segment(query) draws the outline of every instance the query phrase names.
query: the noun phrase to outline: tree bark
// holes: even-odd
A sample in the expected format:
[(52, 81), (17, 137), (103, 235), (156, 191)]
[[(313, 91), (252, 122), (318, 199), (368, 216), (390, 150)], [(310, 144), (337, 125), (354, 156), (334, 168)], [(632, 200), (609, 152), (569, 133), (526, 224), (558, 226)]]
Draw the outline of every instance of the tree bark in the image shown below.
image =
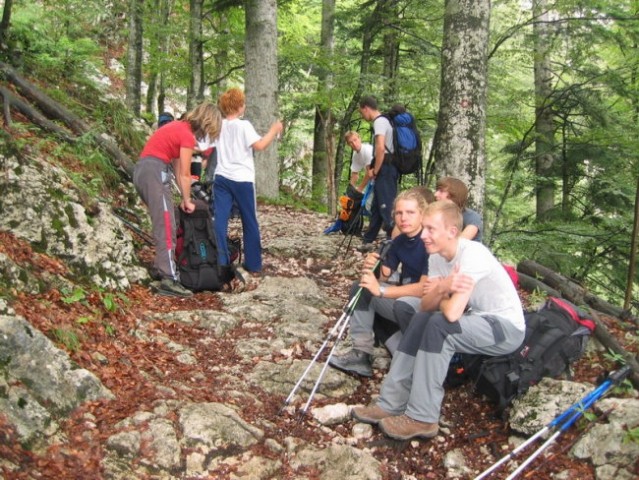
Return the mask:
[(8, 32), (10, 27), (10, 23), (12, 10), (12, 6), (13, 0), (5, 0), (4, 5), (2, 19), (0, 22), (0, 50), (4, 50), (6, 47), (5, 43), (8, 36)]
[(203, 40), (202, 20), (203, 10), (203, 0), (190, 0), (190, 17), (189, 40), (189, 48), (190, 82), (187, 91), (187, 110), (190, 110), (200, 103), (204, 100), (204, 88), (205, 84), (204, 79)]
[(131, 179), (134, 165), (130, 158), (120, 149), (116, 142), (105, 135), (95, 131), (91, 126), (85, 123), (76, 115), (49, 97), (32, 84), (18, 74), (15, 70), (5, 63), (0, 62), (0, 70), (7, 80), (17, 87), (21, 94), (29, 99), (36, 104), (39, 109), (47, 118), (61, 120), (75, 135), (90, 135), (96, 143), (110, 155), (116, 165)]
[(314, 138), (312, 172), (312, 199), (320, 203), (328, 204), (330, 199), (335, 196), (335, 183), (331, 180), (334, 178), (332, 166), (333, 151), (328, 148), (332, 144), (328, 137), (333, 135), (332, 129), (333, 117), (330, 105), (330, 92), (332, 88), (332, 73), (325, 65), (330, 65), (333, 53), (334, 35), (335, 0), (322, 0), (322, 20), (320, 46), (321, 55), (320, 66), (316, 72), (318, 83), (318, 101), (316, 108), (314, 127)]
[(534, 62), (535, 108), (536, 119), (535, 124), (535, 151), (536, 195), (536, 218), (543, 221), (554, 207), (555, 186), (553, 169), (555, 161), (554, 148), (554, 121), (551, 106), (552, 80), (552, 72), (550, 66), (550, 49), (549, 14), (546, 0), (533, 0), (533, 16)]
[(140, 116), (141, 98), (142, 64), (143, 46), (143, 18), (144, 0), (130, 0), (129, 7), (129, 33), (127, 51), (126, 80), (126, 105), (136, 116)]
[(485, 171), (486, 165), (485, 148), (487, 78), (487, 60), (490, 12), (490, 0), (446, 0), (445, 7), (441, 78), (440, 103), (436, 141), (434, 146), (435, 168), (438, 176), (454, 176), (465, 182), (469, 188), (469, 203), (471, 207), (481, 212), (483, 208), (485, 185)]
[(565, 277), (535, 262), (528, 260), (524, 260), (517, 265), (517, 270), (544, 283), (557, 290), (568, 300), (578, 305), (588, 305), (593, 308), (606, 314), (626, 320), (638, 324), (639, 322), (636, 317), (632, 316), (629, 311), (623, 309), (615, 306), (592, 294), (576, 283)]
[[(246, 0), (246, 11), (245, 15), (246, 29), (245, 51), (246, 63), (246, 71), (245, 80), (247, 103), (246, 116), (253, 124), (259, 134), (264, 135), (277, 118), (278, 112), (277, 94), (278, 90), (277, 51), (277, 0)], [(263, 151), (255, 153), (256, 181), (256, 190), (258, 195), (274, 199), (279, 196), (279, 177), (280, 165), (277, 153), (277, 143), (276, 141)]]

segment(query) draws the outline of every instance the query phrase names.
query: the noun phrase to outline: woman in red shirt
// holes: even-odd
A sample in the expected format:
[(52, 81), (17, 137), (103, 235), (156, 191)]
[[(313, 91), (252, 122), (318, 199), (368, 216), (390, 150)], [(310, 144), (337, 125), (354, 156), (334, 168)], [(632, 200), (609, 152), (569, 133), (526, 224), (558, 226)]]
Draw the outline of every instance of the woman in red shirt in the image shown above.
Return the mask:
[(133, 178), (133, 182), (141, 198), (148, 208), (152, 223), (155, 251), (154, 269), (161, 278), (158, 294), (183, 297), (191, 296), (192, 292), (184, 288), (179, 281), (179, 274), (175, 260), (176, 230), (174, 207), (171, 191), (171, 180), (175, 177), (181, 196), (180, 208), (187, 213), (194, 211), (195, 206), (191, 198), (191, 159), (199, 141), (213, 141), (219, 136), (222, 120), (221, 115), (217, 107), (211, 103), (205, 102), (186, 114), (183, 120), (173, 121), (156, 130), (148, 140), (135, 167)]

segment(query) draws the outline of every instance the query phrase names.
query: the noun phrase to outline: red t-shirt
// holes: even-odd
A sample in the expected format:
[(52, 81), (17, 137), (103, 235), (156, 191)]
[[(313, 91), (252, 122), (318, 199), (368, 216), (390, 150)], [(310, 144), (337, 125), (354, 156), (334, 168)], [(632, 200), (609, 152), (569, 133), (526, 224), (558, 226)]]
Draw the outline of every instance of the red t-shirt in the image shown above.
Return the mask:
[(194, 149), (197, 145), (195, 137), (188, 122), (182, 121), (172, 121), (156, 130), (148, 140), (140, 155), (140, 158), (151, 156), (161, 159), (166, 163), (170, 163), (174, 159), (179, 158), (181, 148), (187, 148)]

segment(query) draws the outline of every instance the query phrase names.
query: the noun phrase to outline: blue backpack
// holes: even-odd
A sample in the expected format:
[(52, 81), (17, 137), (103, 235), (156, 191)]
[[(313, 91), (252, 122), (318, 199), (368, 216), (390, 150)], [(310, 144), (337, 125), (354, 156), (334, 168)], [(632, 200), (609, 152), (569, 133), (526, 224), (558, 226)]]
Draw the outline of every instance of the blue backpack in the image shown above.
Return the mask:
[(388, 113), (384, 115), (390, 122), (393, 128), (393, 136), (394, 152), (392, 156), (392, 163), (398, 170), (400, 174), (419, 173), (422, 163), (422, 144), (420, 135), (416, 127), (415, 120), (412, 114), (408, 112), (398, 113), (399, 114)]

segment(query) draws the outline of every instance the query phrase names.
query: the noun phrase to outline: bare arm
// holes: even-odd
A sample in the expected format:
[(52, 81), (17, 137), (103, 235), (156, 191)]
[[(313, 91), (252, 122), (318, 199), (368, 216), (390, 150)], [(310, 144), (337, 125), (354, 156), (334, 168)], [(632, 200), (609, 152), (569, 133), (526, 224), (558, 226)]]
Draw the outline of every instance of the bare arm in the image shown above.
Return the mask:
[(427, 311), (440, 310), (449, 322), (455, 322), (461, 317), (465, 310), (469, 300), (475, 284), (473, 278), (465, 274), (461, 273), (459, 265), (455, 265), (452, 272), (445, 278), (439, 278), (432, 282), (427, 282), (424, 288), (424, 295), (422, 298), (422, 309)]
[(180, 155), (178, 159), (174, 160), (174, 170), (177, 184), (181, 194), (182, 199), (180, 204), (180, 208), (189, 214), (195, 210), (195, 206), (191, 199), (191, 162), (193, 153), (193, 149), (182, 147), (180, 149)]
[(369, 176), (373, 177), (377, 175), (381, 169), (384, 161), (385, 151), (385, 135), (375, 135), (375, 143), (374, 147), (375, 151), (374, 158), (374, 163), (371, 163), (371, 167), (373, 167), (369, 169)]
[(252, 149), (256, 151), (261, 151), (267, 148), (274, 139), (282, 132), (283, 128), (282, 122), (278, 120), (272, 124), (269, 130), (262, 138), (251, 145)]
[(463, 229), (461, 233), (461, 237), (471, 240), (473, 240), (477, 235), (479, 231), (478, 227), (475, 225), (469, 224)]

